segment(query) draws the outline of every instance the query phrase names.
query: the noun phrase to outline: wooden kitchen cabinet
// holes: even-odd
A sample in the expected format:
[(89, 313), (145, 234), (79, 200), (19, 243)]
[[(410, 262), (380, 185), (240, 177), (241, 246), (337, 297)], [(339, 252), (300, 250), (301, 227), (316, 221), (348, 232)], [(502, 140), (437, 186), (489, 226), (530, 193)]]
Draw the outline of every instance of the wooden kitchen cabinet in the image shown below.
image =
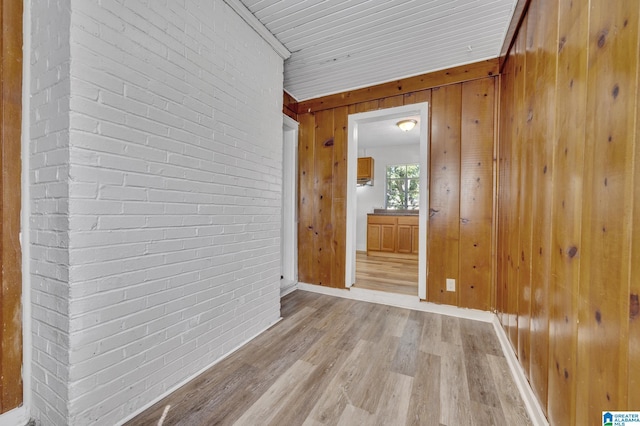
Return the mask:
[(374, 159), (371, 157), (359, 157), (357, 163), (357, 184), (363, 184), (372, 181), (374, 176)]
[(384, 252), (394, 252), (396, 249), (396, 226), (388, 224), (381, 225), (381, 245), (380, 250)]
[(411, 230), (412, 246), (411, 253), (417, 255), (419, 252), (419, 226), (417, 225), (413, 225), (411, 226)]
[(368, 224), (367, 229), (367, 252), (374, 251), (381, 251), (381, 225), (377, 224)]
[(395, 255), (416, 257), (418, 251), (419, 230), (418, 223), (418, 215), (405, 216), (381, 215), (369, 214), (367, 228), (367, 255)]
[(397, 229), (398, 238), (397, 251), (399, 253), (412, 253), (412, 229), (411, 225), (404, 225), (398, 224)]

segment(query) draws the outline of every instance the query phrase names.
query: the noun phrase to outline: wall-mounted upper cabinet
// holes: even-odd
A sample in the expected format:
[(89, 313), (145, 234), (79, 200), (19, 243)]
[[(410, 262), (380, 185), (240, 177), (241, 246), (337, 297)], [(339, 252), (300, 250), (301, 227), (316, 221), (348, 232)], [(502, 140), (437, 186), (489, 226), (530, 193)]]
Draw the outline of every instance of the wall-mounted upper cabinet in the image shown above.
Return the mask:
[(374, 159), (371, 157), (359, 157), (357, 165), (357, 181), (358, 185), (370, 184), (371, 185), (373, 184), (374, 170)]

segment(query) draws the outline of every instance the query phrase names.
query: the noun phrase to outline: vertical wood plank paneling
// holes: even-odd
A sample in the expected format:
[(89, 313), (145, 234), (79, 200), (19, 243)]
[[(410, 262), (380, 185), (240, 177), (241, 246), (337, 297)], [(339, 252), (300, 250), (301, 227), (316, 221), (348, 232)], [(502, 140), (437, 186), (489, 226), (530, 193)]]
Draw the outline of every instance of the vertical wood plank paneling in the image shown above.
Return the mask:
[[(534, 47), (538, 56), (535, 81), (534, 139), (534, 147), (533, 176), (535, 200), (533, 212), (531, 299), (530, 342), (530, 381), (541, 404), (545, 406), (547, 399), (548, 373), (549, 299), (549, 281), (552, 231), (551, 210), (553, 197), (554, 157), (553, 153), (555, 129), (554, 124), (555, 111), (556, 67), (558, 4), (555, 0), (540, 0), (538, 11), (538, 21)], [(551, 51), (554, 54), (544, 54)]]
[(379, 105), (380, 101), (378, 100), (369, 101), (355, 104), (349, 106), (349, 114), (359, 113), (371, 111), (379, 109)]
[(525, 68), (526, 34), (527, 22), (525, 21), (521, 27), (520, 34), (514, 45), (513, 59), (514, 63), (513, 102), (513, 123), (511, 131), (511, 145), (510, 156), (512, 165), (510, 175), (510, 192), (509, 221), (510, 225), (509, 232), (509, 257), (508, 284), (509, 288), (508, 295), (508, 309), (509, 315), (508, 332), (510, 340), (517, 352), (518, 344), (518, 330), (519, 294), (521, 290), (519, 286), (519, 273), (521, 260), (520, 243), (521, 213), (520, 200), (522, 193), (520, 186), (522, 172), (521, 168), (523, 148), (523, 130), (527, 117), (524, 112), (525, 98)]
[(1, 238), (0, 257), (2, 268), (1, 310), (2, 324), (0, 330), (1, 344), (0, 365), (1, 369), (0, 386), (1, 395), (0, 412), (4, 413), (22, 404), (23, 389), (22, 374), (22, 287), (20, 239), (21, 173), (22, 49), (22, 2), (0, 1), (2, 30), (1, 45), (1, 77), (0, 82), (2, 94), (0, 116), (0, 139), (1, 148), (0, 163), (2, 174), (0, 189), (2, 195), (0, 240)]
[[(385, 108), (422, 102), (430, 102), (430, 112), (439, 111), (440, 123), (443, 127), (439, 129), (443, 147), (450, 143), (454, 151), (446, 153), (442, 151), (440, 156), (452, 177), (444, 189), (435, 184), (432, 175), (428, 174), (429, 194), (436, 192), (446, 203), (447, 217), (440, 230), (441, 244), (447, 247), (449, 255), (435, 250), (431, 256), (427, 252), (428, 270), (433, 265), (441, 271), (443, 289), (446, 277), (457, 279), (458, 291), (442, 295), (438, 290), (436, 302), (467, 306), (491, 306), (491, 247), (482, 250), (483, 258), (478, 257), (475, 265), (482, 265), (482, 271), (489, 267), (489, 289), (482, 288), (488, 295), (486, 300), (473, 294), (460, 297), (458, 244), (459, 234), (461, 116), (462, 111), (462, 83), (456, 83), (442, 88), (440, 107), (435, 106), (432, 100), (432, 88), (349, 105), (345, 107), (323, 110), (325, 114), (332, 114), (333, 128), (329, 133), (326, 123), (327, 117), (320, 112), (300, 114), (299, 171), (300, 186), (299, 203), (299, 281), (344, 288), (346, 194), (346, 170), (347, 140), (346, 127), (348, 115)], [(466, 137), (484, 141), (494, 139), (495, 122), (486, 118), (487, 123), (474, 124), (475, 131), (468, 130)], [(331, 178), (330, 214), (328, 218), (320, 215), (319, 211), (328, 208), (324, 199), (320, 199), (324, 182)], [(323, 152), (326, 148), (322, 142), (333, 136), (331, 177), (326, 174), (329, 159)], [(466, 230), (470, 240), (487, 232), (481, 231), (477, 232), (468, 225)], [(491, 205), (496, 194), (493, 187), (488, 199), (475, 202)], [(489, 77), (481, 85), (494, 86), (495, 77)], [(496, 102), (493, 92), (480, 102)], [(429, 134), (429, 155), (431, 160), (433, 134)], [(324, 253), (327, 246), (332, 249), (328, 256)], [(461, 301), (468, 297), (474, 297), (473, 301)], [(495, 105), (486, 110), (493, 113)], [(430, 115), (429, 129), (433, 128)], [(479, 210), (472, 214), (480, 217)], [(472, 105), (468, 111), (477, 110)], [(485, 131), (488, 135), (477, 135)]]
[(552, 215), (553, 221), (552, 225), (553, 243), (551, 253), (551, 265), (549, 299), (550, 307), (548, 393), (547, 412), (551, 424), (575, 425), (576, 399), (576, 366), (578, 311), (577, 303), (580, 283), (580, 265), (581, 259), (580, 246), (584, 161), (584, 146), (586, 119), (588, 28), (584, 23), (588, 20), (589, 4), (582, 2), (560, 2), (558, 17), (558, 70), (556, 86), (554, 190)]
[(497, 288), (498, 278), (498, 240), (499, 236), (498, 227), (498, 196), (497, 198), (499, 183), (499, 156), (500, 148), (499, 141), (500, 111), (499, 104), (501, 85), (499, 76), (494, 78), (493, 89), (494, 87), (493, 103), (493, 113), (494, 117), (492, 130), (493, 138), (492, 161), (493, 166), (492, 177), (492, 207), (491, 240), (491, 272), (490, 281), (491, 291), (490, 306), (494, 313), (497, 313), (496, 308), (498, 301), (498, 292)]
[(460, 168), (460, 135), (461, 113), (461, 85), (457, 84), (432, 90), (432, 106), (430, 173), (430, 200), (428, 246), (429, 259), (428, 274), (428, 300), (437, 303), (457, 305), (459, 292), (446, 292), (446, 278), (452, 278), (459, 282), (458, 265), (459, 250)]
[[(628, 407), (640, 407), (640, 370), (640, 252), (640, 128), (640, 93), (640, 56), (639, 54), (636, 72), (636, 100), (635, 115), (636, 125), (634, 143), (634, 179), (632, 235), (631, 269), (629, 299), (629, 336), (628, 359), (629, 370), (628, 391)], [(639, 34), (637, 50), (640, 51), (640, 36)]]
[(510, 253), (511, 245), (509, 244), (513, 226), (513, 209), (515, 193), (513, 189), (513, 176), (516, 171), (512, 164), (512, 151), (514, 143), (513, 133), (515, 113), (515, 92), (514, 88), (515, 74), (515, 60), (511, 60), (506, 63), (501, 78), (501, 92), (500, 133), (499, 144), (501, 155), (499, 167), (498, 214), (500, 219), (498, 224), (499, 230), (498, 250), (500, 254), (498, 266), (498, 310), (502, 325), (506, 333), (511, 336), (510, 329), (511, 318), (515, 314), (510, 309), (509, 298), (514, 292), (511, 288), (510, 276), (513, 276), (513, 260)]
[(314, 168), (315, 172), (314, 187), (314, 201), (317, 227), (315, 231), (316, 235), (313, 251), (317, 269), (318, 285), (332, 286), (331, 272), (332, 270), (333, 232), (332, 213), (333, 181), (332, 177), (333, 171), (334, 137), (334, 110), (325, 110), (315, 113), (315, 147)]
[(635, 113), (638, 57), (638, 2), (618, 2), (610, 3), (592, 2), (590, 16), (586, 147), (585, 152), (586, 164), (583, 218), (582, 251), (578, 338), (578, 381), (577, 406), (587, 408), (577, 411), (577, 424), (592, 424), (602, 410), (627, 409), (627, 371), (629, 316), (629, 274), (632, 201), (629, 195), (634, 191), (632, 175), (633, 141), (631, 136), (635, 131)]
[(379, 108), (382, 109), (396, 107), (404, 105), (404, 95), (396, 95), (398, 96), (394, 96), (382, 99), (379, 102)]
[(348, 123), (347, 106), (334, 109), (334, 142), (333, 153), (332, 194), (333, 198), (331, 220), (333, 227), (331, 262), (331, 287), (344, 288), (345, 282), (346, 228), (347, 161), (348, 151), (347, 129)]
[(490, 310), (492, 265), (491, 256), (486, 255), (492, 248), (493, 176), (493, 157), (494, 139), (493, 135), (494, 117), (494, 96), (495, 92), (493, 78), (462, 83), (461, 155), (460, 200), (460, 236), (459, 277), (460, 306), (484, 310)]
[[(432, 111), (432, 100), (431, 96), (432, 92), (430, 89), (409, 93), (404, 96), (404, 105), (427, 102), (429, 105), (430, 111)], [(430, 189), (431, 186), (431, 179), (428, 171), (423, 171), (423, 173), (427, 173), (427, 184)], [(427, 152), (430, 152), (431, 146), (431, 137), (430, 133), (427, 142)], [(428, 264), (429, 264), (431, 257), (427, 246), (427, 273), (429, 268)], [(428, 129), (432, 129), (431, 122), (431, 114), (429, 114), (429, 120)], [(418, 222), (419, 227), (427, 227), (426, 223)], [(427, 295), (429, 290), (429, 281), (427, 277), (426, 289), (427, 287)], [(427, 164), (429, 164), (429, 154), (427, 154)], [(427, 236), (428, 238), (429, 229), (427, 228)], [(416, 245), (419, 245), (416, 240)], [(427, 222), (428, 220), (428, 214), (427, 216)]]
[(539, 122), (537, 96), (532, 96), (536, 89), (537, 81), (537, 69), (538, 61), (536, 41), (539, 32), (538, 19), (538, 12), (539, 2), (532, 2), (528, 11), (525, 42), (524, 97), (522, 108), (518, 108), (526, 120), (523, 125), (521, 139), (523, 146), (520, 158), (520, 199), (520, 220), (518, 287), (518, 356), (526, 375), (530, 379), (530, 332), (532, 285), (532, 252), (534, 213), (538, 199), (532, 196), (535, 192), (534, 170), (533, 165), (537, 150), (535, 146), (537, 126)]
[[(497, 251), (496, 268), (496, 299), (495, 310), (501, 324), (505, 324), (506, 320), (506, 305), (505, 301), (506, 291), (505, 287), (506, 283), (506, 266), (507, 262), (506, 251), (506, 232), (507, 226), (506, 215), (502, 206), (502, 201), (497, 198), (497, 238), (496, 247)], [(498, 110), (499, 117), (498, 128), (499, 135), (498, 140), (497, 170), (498, 176), (496, 189), (498, 193), (504, 198), (508, 199), (507, 186), (505, 185), (507, 173), (506, 152), (509, 142), (505, 135), (508, 124), (508, 114), (504, 111)], [(500, 87), (498, 100), (506, 99), (503, 94), (507, 89), (507, 83), (512, 79), (506, 78), (504, 74), (497, 80)], [(505, 67), (503, 73), (507, 72), (509, 68)]]
[(431, 105), (431, 89), (430, 89), (409, 93), (404, 96), (403, 104), (406, 105), (427, 102)]
[(314, 254), (314, 248), (316, 236), (316, 212), (314, 202), (315, 158), (315, 114), (299, 114), (298, 171), (299, 180), (298, 213), (298, 277), (300, 281), (307, 283), (317, 283), (317, 269)]
[[(640, 290), (640, 238), (637, 224), (640, 220), (638, 149), (638, 114), (640, 55), (640, 4), (636, 2), (552, 2), (533, 0), (505, 64), (501, 97), (501, 114), (515, 114), (515, 122), (501, 119), (500, 164), (507, 170), (500, 170), (499, 226), (513, 233), (512, 218), (519, 218), (521, 240), (526, 221), (527, 202), (511, 195), (502, 178), (520, 181), (520, 197), (532, 197), (532, 279), (529, 363), (520, 355), (520, 362), (529, 369), (532, 386), (541, 403), (546, 401), (550, 423), (566, 425), (600, 425), (602, 410), (635, 410), (640, 404), (640, 335), (638, 294)], [(511, 286), (509, 257), (516, 241), (499, 230), (498, 262), (507, 262), (507, 300), (512, 301), (513, 293), (526, 291), (526, 280)], [(517, 46), (534, 33), (537, 45), (524, 60), (525, 75), (518, 75), (521, 60)], [(521, 144), (532, 145), (532, 153), (513, 154)], [(528, 104), (518, 102), (522, 85)], [(546, 338), (548, 342), (548, 366), (544, 366)], [(509, 322), (508, 303), (501, 321)], [(551, 247), (546, 254), (549, 228), (551, 232)], [(553, 62), (557, 64), (554, 90)], [(509, 159), (521, 158), (518, 163), (509, 164)], [(520, 304), (526, 303), (526, 297), (517, 297)], [(521, 331), (526, 319), (519, 317)], [(506, 266), (498, 264), (499, 275)], [(519, 125), (532, 130), (519, 131)], [(545, 378), (548, 385), (545, 399)]]

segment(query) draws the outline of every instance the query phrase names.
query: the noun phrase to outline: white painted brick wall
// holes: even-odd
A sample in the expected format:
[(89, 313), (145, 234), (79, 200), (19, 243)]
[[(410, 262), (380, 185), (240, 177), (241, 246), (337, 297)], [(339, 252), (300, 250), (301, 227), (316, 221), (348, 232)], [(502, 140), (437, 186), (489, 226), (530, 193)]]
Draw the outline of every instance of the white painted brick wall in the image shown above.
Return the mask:
[[(42, 280), (34, 282), (34, 301), (62, 310), (57, 317), (42, 310), (42, 328), (36, 320), (34, 335), (59, 319), (59, 325), (34, 343), (34, 363), (54, 345), (60, 345), (60, 358), (34, 370), (34, 384), (50, 383), (47, 374), (60, 371), (60, 396), (49, 395), (54, 389), (43, 391), (35, 417), (45, 424), (114, 424), (275, 322), (279, 316), (279, 271), (282, 135), (282, 58), (221, 0), (152, 1), (136, 0), (69, 0), (71, 13), (67, 60), (58, 65), (67, 73), (67, 89), (57, 91), (64, 101), (51, 108), (52, 94), (35, 93), (32, 103), (32, 146), (55, 152), (46, 158), (32, 152), (33, 186), (32, 258)], [(34, 40), (41, 36), (42, 53), (32, 60), (33, 87), (57, 81), (41, 61), (44, 54), (54, 56), (42, 22), (60, 17), (33, 9)], [(60, 220), (42, 214), (60, 211)], [(34, 55), (40, 44), (34, 43)]]
[(31, 50), (29, 60), (31, 81), (25, 81), (31, 94), (29, 120), (31, 138), (29, 156), (29, 175), (31, 216), (29, 221), (30, 263), (32, 311), (32, 398), (31, 415), (43, 424), (66, 424), (68, 419), (69, 334), (68, 300), (69, 294), (68, 276), (69, 272), (68, 174), (69, 162), (69, 103), (70, 85), (69, 70), (70, 48), (69, 39), (70, 29), (69, 0), (33, 1), (31, 5)]

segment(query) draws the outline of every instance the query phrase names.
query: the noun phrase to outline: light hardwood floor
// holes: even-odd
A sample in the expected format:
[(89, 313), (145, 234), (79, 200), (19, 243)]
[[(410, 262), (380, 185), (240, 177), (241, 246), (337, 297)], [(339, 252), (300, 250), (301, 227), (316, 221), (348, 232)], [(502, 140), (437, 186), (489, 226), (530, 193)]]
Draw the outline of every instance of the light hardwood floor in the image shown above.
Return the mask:
[(418, 296), (418, 260), (375, 256), (367, 256), (367, 254), (362, 252), (356, 252), (356, 280), (354, 286), (360, 288), (410, 295)]
[(156, 425), (166, 409), (165, 425), (441, 425), (450, 426), (473, 425), (530, 425), (529, 420), (491, 324), (310, 293), (298, 290), (282, 299), (282, 321), (200, 376), (130, 421), (128, 425)]

